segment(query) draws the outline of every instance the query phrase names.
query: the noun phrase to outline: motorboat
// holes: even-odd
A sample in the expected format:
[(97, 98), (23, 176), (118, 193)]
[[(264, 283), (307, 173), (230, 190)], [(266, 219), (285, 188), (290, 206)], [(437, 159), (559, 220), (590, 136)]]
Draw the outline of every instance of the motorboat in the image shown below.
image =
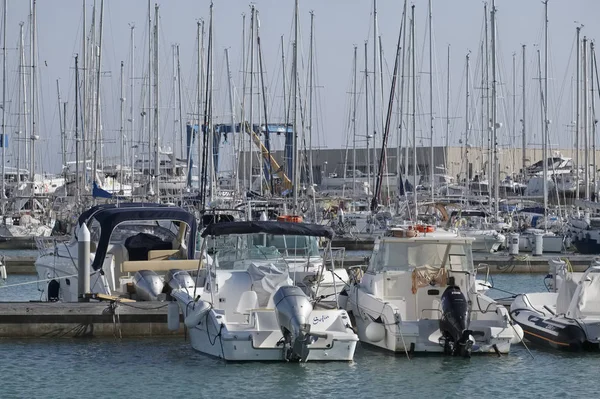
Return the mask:
[[(354, 332), (347, 311), (336, 308), (321, 307), (318, 300), (312, 300), (301, 288), (294, 286), (286, 255), (270, 242), (268, 237), (317, 237), (330, 241), (334, 233), (329, 227), (302, 223), (267, 221), (218, 222), (207, 226), (202, 233), (203, 240), (201, 252), (211, 253), (213, 261), (197, 276), (195, 290), (174, 287), (169, 293), (173, 301), (169, 307), (178, 306), (188, 331), (192, 347), (201, 353), (231, 361), (352, 361), (358, 338)], [(169, 326), (178, 330), (179, 312), (170, 312)], [(216, 247), (219, 241), (227, 245)]]
[(548, 284), (549, 292), (531, 293), (520, 294), (514, 298), (510, 308), (510, 314), (513, 320), (521, 326), (527, 339), (532, 342), (552, 348), (570, 350), (600, 350), (600, 258), (595, 258), (585, 272), (576, 272), (570, 271), (566, 262), (558, 258), (549, 260), (551, 272), (549, 276), (552, 284)]
[(476, 270), (473, 265), (472, 246), (474, 239), (453, 234), (432, 232), (415, 234), (414, 230), (400, 231), (396, 230), (376, 240), (374, 251), (367, 269), (361, 279), (353, 281), (340, 296), (340, 302), (355, 322), (359, 337), (362, 342), (395, 352), (440, 352), (457, 355), (468, 356), (473, 352), (509, 353), (511, 343), (518, 342), (520, 337), (511, 324), (508, 311), (494, 300), (479, 292), (476, 281)]
[(156, 204), (140, 203), (125, 203), (121, 204), (106, 204), (95, 206), (85, 211), (79, 216), (75, 232), (70, 241), (58, 241), (53, 237), (36, 240), (40, 254), (35, 263), (42, 300), (51, 301), (78, 302), (78, 267), (80, 259), (78, 253), (78, 235), (84, 224), (90, 233), (90, 293), (121, 297), (137, 300), (157, 300), (165, 287), (164, 278), (170, 270), (172, 278), (178, 279), (180, 275), (175, 270), (196, 270), (205, 259), (196, 259), (196, 242), (197, 224), (195, 216), (181, 208)]

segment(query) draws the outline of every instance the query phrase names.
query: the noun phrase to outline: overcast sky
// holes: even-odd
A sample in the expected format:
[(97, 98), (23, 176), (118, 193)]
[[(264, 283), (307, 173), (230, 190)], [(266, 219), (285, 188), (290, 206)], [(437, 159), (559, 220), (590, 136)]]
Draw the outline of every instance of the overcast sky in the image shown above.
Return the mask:
[[(369, 41), (369, 71), (373, 70), (373, 0), (300, 0), (302, 90), (306, 90), (306, 66), (308, 62), (310, 11), (314, 11), (315, 19), (316, 104), (313, 109), (314, 146), (340, 148), (346, 145), (349, 128), (353, 46), (358, 45), (359, 73), (364, 71), (364, 41)], [(465, 55), (471, 50), (472, 140), (479, 140), (479, 99), (482, 93), (479, 55), (483, 33), (484, 3), (476, 0), (433, 0), (434, 92), (435, 144), (443, 144), (445, 139), (446, 93), (446, 47), (451, 44), (450, 90), (451, 144), (457, 145), (464, 132), (464, 79)], [(69, 102), (67, 130), (73, 130), (73, 56), (81, 52), (83, 0), (38, 0), (38, 35), (40, 110), (39, 132), (42, 151), (39, 160), (45, 171), (59, 172), (59, 133), (56, 80), (60, 82), (63, 101)], [(540, 106), (536, 51), (543, 43), (543, 3), (535, 0), (497, 0), (499, 94), (499, 119), (503, 124), (501, 145), (519, 144), (520, 125), (513, 127), (513, 98), (512, 55), (516, 52), (517, 74), (516, 121), (521, 118), (521, 44), (527, 44), (527, 121), (532, 130), (528, 143), (539, 146)], [(104, 18), (102, 99), (103, 107), (102, 123), (109, 153), (119, 134), (119, 62), (125, 61), (127, 93), (130, 81), (130, 23), (135, 25), (135, 91), (134, 112), (139, 127), (141, 79), (147, 72), (147, 0), (106, 0)], [(549, 0), (550, 43), (549, 60), (549, 118), (553, 121), (550, 142), (555, 145), (570, 146), (569, 124), (572, 120), (571, 79), (574, 73), (574, 39), (576, 25), (583, 25), (582, 34), (594, 39), (597, 35), (596, 17), (600, 14), (600, 3), (596, 0)], [(202, 18), (208, 23), (209, 1), (169, 0), (160, 3), (160, 46), (162, 135), (165, 145), (173, 145), (172, 135), (174, 130), (172, 87), (172, 44), (179, 43), (182, 71), (184, 120), (190, 120), (194, 111), (196, 72), (196, 22)], [(228, 47), (238, 103), (242, 85), (242, 14), (246, 14), (248, 32), (250, 8), (248, 1), (222, 0), (214, 4), (215, 38), (215, 122), (230, 122), (224, 49)], [(294, 0), (258, 0), (253, 2), (258, 9), (269, 104), (270, 120), (282, 121), (281, 36), (284, 36), (287, 74), (289, 80)], [(427, 0), (414, 1), (416, 16), (416, 52), (419, 91), (418, 130), (418, 145), (429, 145), (427, 115), (429, 111), (427, 12)], [(27, 31), (29, 7), (26, 1), (8, 0), (7, 107), (9, 133), (16, 130), (18, 44), (19, 21), (24, 21)], [(385, 80), (384, 100), (387, 105), (394, 52), (402, 16), (402, 0), (378, 0), (378, 28), (383, 44)], [(359, 75), (359, 106), (357, 110), (357, 135), (365, 135), (363, 76)], [(89, 33), (93, 0), (87, 0), (87, 28)], [(396, 129), (389, 144), (396, 145)], [(369, 91), (372, 98), (372, 74)], [(366, 145), (362, 137), (358, 145)]]

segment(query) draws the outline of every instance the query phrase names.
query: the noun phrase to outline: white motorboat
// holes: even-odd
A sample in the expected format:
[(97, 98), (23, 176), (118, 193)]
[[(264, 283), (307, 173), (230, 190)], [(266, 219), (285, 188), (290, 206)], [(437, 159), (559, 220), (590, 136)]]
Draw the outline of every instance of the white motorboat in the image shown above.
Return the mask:
[(596, 258), (585, 272), (575, 272), (569, 271), (566, 262), (559, 259), (551, 259), (549, 263), (552, 270), (552, 283), (550, 292), (531, 293), (521, 294), (516, 296), (510, 307), (510, 314), (513, 320), (521, 326), (527, 339), (532, 342), (557, 349), (576, 350), (600, 350), (600, 259)]
[[(143, 300), (156, 300), (164, 288), (163, 276), (173, 269), (189, 270), (198, 268), (200, 260), (195, 260), (195, 252), (197, 225), (195, 216), (181, 208), (155, 204), (125, 203), (118, 205), (112, 204), (98, 205), (80, 214), (75, 233), (69, 242), (57, 242), (53, 237), (37, 240), (40, 255), (36, 260), (35, 265), (39, 281), (38, 289), (41, 293), (42, 300), (72, 302), (78, 302), (78, 230), (84, 223), (91, 233), (90, 252), (90, 293), (117, 296), (126, 296), (132, 299)], [(178, 273), (172, 272), (173, 278), (184, 277)], [(189, 280), (180, 282), (189, 286)]]
[[(202, 252), (207, 251), (213, 255), (213, 263), (197, 277), (196, 291), (175, 287), (170, 293), (182, 312), (192, 346), (196, 350), (205, 354), (231, 361), (352, 361), (358, 338), (353, 330), (346, 310), (319, 308), (299, 287), (293, 286), (286, 256), (265, 240), (270, 236), (297, 237), (321, 237), (330, 240), (333, 234), (332, 230), (324, 226), (299, 223), (267, 221), (251, 222), (223, 222), (209, 225), (203, 232)], [(231, 244), (217, 249), (207, 248), (208, 237), (213, 244), (220, 238)], [(171, 328), (178, 329), (179, 312), (169, 312)]]
[(520, 341), (511, 323), (507, 310), (492, 299), (478, 292), (471, 250), (473, 239), (445, 233), (441, 234), (435, 232), (415, 235), (407, 230), (405, 234), (397, 230), (377, 240), (368, 268), (360, 280), (349, 285), (340, 297), (340, 301), (355, 321), (360, 341), (396, 352), (442, 352), (467, 356), (474, 352), (509, 353), (511, 343)]

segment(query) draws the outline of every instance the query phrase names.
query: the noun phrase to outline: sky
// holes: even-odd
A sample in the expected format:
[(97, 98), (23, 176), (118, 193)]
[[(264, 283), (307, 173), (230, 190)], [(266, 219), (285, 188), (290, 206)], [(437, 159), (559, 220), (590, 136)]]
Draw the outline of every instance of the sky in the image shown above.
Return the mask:
[[(310, 12), (314, 13), (314, 64), (313, 147), (344, 148), (352, 139), (352, 87), (354, 46), (358, 46), (357, 111), (356, 126), (357, 146), (365, 146), (364, 42), (368, 42), (369, 99), (373, 99), (373, 0), (300, 0), (299, 81), (304, 117), (307, 113)], [(465, 56), (471, 51), (470, 102), (471, 143), (481, 141), (481, 49), (484, 18), (484, 2), (475, 0), (432, 0), (433, 46), (433, 91), (434, 145), (444, 145), (446, 138), (446, 116), (449, 122), (449, 142), (453, 146), (465, 141)], [(57, 173), (60, 169), (60, 133), (56, 86), (59, 81), (62, 102), (67, 102), (67, 159), (73, 160), (74, 55), (82, 52), (82, 0), (37, 0), (39, 127), (40, 142), (36, 163), (39, 172)], [(543, 73), (543, 3), (535, 0), (497, 0), (498, 119), (503, 125), (499, 134), (501, 147), (520, 145), (521, 93), (521, 45), (526, 45), (526, 93), (528, 145), (537, 146), (541, 143), (540, 93), (536, 50), (541, 49)], [(143, 0), (106, 0), (103, 24), (101, 99), (101, 121), (105, 143), (104, 155), (115, 163), (120, 133), (120, 62), (124, 60), (126, 120), (133, 103), (135, 131), (126, 123), (126, 137), (137, 141), (141, 132), (140, 115), (143, 77), (147, 72), (148, 2)], [(184, 121), (192, 120), (196, 107), (196, 23), (202, 18), (208, 31), (209, 1), (171, 0), (160, 2), (159, 42), (161, 93), (161, 139), (164, 147), (178, 145), (176, 98), (173, 94), (173, 44), (179, 43)], [(550, 0), (548, 12), (549, 27), (548, 118), (552, 120), (549, 139), (552, 147), (572, 146), (572, 77), (575, 72), (574, 40), (576, 26), (583, 26), (581, 35), (593, 39), (599, 34), (595, 19), (600, 13), (600, 3), (596, 0)], [(227, 123), (231, 120), (224, 49), (229, 49), (236, 110), (240, 108), (242, 89), (242, 14), (246, 15), (246, 34), (249, 30), (250, 2), (235, 0), (216, 0), (214, 4), (214, 123)], [(270, 121), (284, 122), (281, 42), (283, 34), (288, 96), (292, 53), (294, 0), (257, 0), (252, 3), (259, 12), (261, 44)], [(402, 0), (377, 0), (378, 33), (381, 37), (384, 78), (384, 95), (378, 85), (376, 118), (370, 109), (370, 132), (377, 131), (375, 144), (380, 147), (383, 116), (386, 112), (403, 4)], [(428, 1), (419, 0), (407, 3), (415, 6), (415, 55), (417, 66), (417, 145), (430, 145), (429, 112)], [(18, 125), (19, 84), (18, 55), (19, 21), (25, 22), (26, 54), (29, 50), (29, 4), (25, 1), (8, 0), (7, 47), (7, 133), (22, 130)], [(135, 28), (134, 75), (130, 73), (130, 35), (132, 24)], [(398, 111), (395, 104), (390, 145), (397, 144)], [(93, 0), (86, 0), (87, 20), (86, 31), (89, 35)], [(450, 77), (450, 112), (446, 113), (446, 86)], [(255, 102), (255, 119), (262, 118), (262, 104)], [(516, 90), (513, 89), (513, 53), (516, 65)], [(448, 45), (450, 49), (450, 74), (446, 65)], [(260, 84), (259, 74), (254, 70), (255, 88)], [(129, 94), (132, 81), (134, 100)], [(261, 98), (254, 89), (254, 99)], [(17, 162), (9, 155), (13, 167)]]

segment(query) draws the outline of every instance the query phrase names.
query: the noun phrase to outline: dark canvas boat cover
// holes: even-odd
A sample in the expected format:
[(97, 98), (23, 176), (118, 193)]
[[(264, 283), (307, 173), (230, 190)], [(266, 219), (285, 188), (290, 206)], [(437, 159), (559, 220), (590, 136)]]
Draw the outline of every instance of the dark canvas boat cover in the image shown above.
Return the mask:
[(100, 269), (105, 258), (111, 235), (115, 227), (121, 223), (127, 221), (157, 221), (161, 220), (182, 222), (188, 225), (190, 229), (187, 248), (188, 250), (188, 259), (194, 259), (195, 253), (195, 239), (197, 232), (197, 222), (195, 216), (187, 211), (179, 207), (174, 207), (155, 204), (141, 204), (130, 203), (117, 206), (100, 206), (94, 207), (83, 213), (78, 220), (86, 222), (93, 218), (97, 220), (100, 225), (101, 232), (92, 268), (96, 270)]
[(247, 234), (262, 233), (278, 235), (310, 236), (321, 237), (332, 239), (334, 235), (333, 231), (330, 227), (314, 224), (274, 221), (240, 221), (236, 222), (228, 222), (216, 223), (208, 225), (202, 233), (202, 237), (211, 236), (217, 236), (237, 234)]

